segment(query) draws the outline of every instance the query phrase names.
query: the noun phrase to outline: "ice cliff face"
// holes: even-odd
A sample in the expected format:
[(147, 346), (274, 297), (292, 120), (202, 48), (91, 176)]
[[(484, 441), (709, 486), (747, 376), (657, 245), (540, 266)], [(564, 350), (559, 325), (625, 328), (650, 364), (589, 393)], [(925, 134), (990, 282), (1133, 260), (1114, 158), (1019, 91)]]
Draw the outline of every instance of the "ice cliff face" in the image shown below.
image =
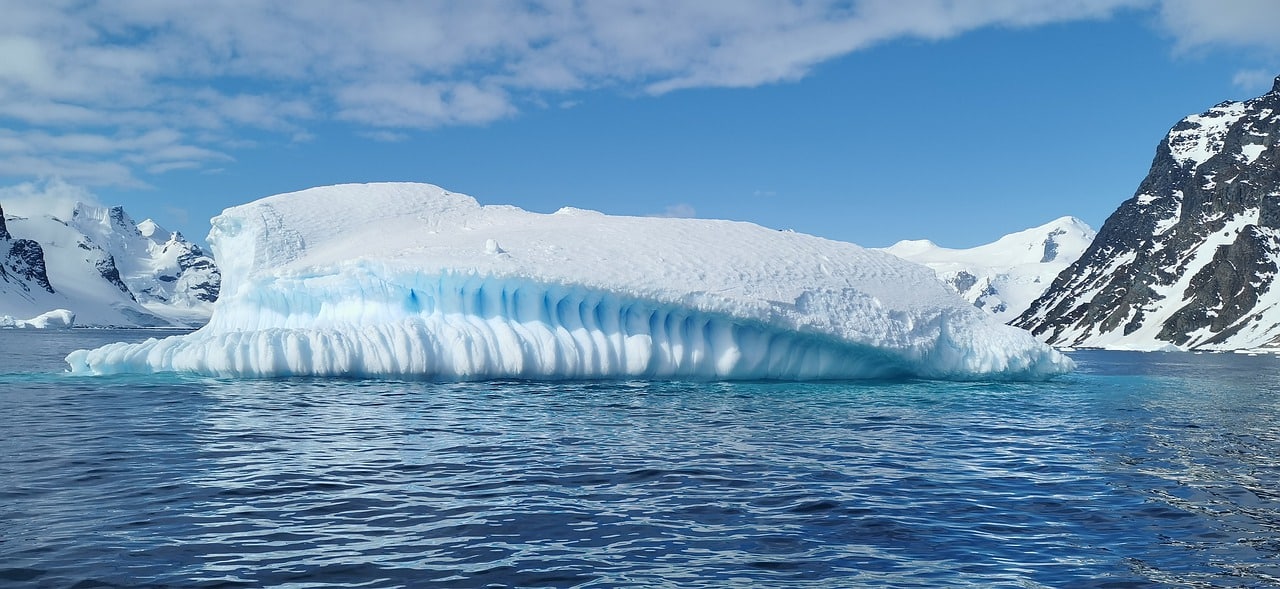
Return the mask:
[(54, 212), (4, 218), (4, 233), (10, 237), (9, 255), (0, 272), (0, 315), (29, 318), (54, 309), (72, 310), (82, 326), (140, 326), (201, 325), (207, 320), (218, 291), (219, 275), (212, 258), (177, 234), (165, 232), (149, 220), (136, 225), (121, 207), (103, 208), (79, 204), (67, 214)]
[(1082, 255), (1096, 233), (1081, 220), (1070, 216), (1060, 218), (1043, 225), (1007, 235), (991, 243), (967, 249), (942, 248), (927, 240), (909, 240), (899, 242), (883, 250), (908, 260), (922, 264), (934, 270), (942, 281), (968, 301), (1004, 322), (1012, 321), (1028, 308), (1032, 302), (1046, 290), (1058, 274)]
[(209, 324), (192, 334), (133, 345), (117, 344), (68, 356), (72, 371), (86, 373), (182, 371), (229, 376), (331, 375), (423, 377), (441, 379), (510, 378), (614, 378), (795, 379), (915, 376), (946, 378), (1039, 378), (1067, 371), (1072, 363), (1023, 331), (1001, 325), (948, 291), (926, 268), (850, 244), (729, 221), (614, 217), (570, 208), (546, 216), (504, 206), (481, 206), (473, 199), (426, 184), (375, 184), (326, 187), (271, 197), (227, 210), (214, 220), (209, 240), (224, 271), (221, 294)]
[(1167, 347), (1217, 349), (1253, 348), (1280, 344), (1280, 289), (1273, 288), (1280, 249), (1280, 80), (1270, 93), (1244, 102), (1226, 102), (1178, 122), (1159, 145), (1150, 171), (1135, 194), (1109, 217), (1087, 251), (1055, 280), (1051, 288), (1014, 322), (1049, 342), (1063, 345), (1147, 349)]

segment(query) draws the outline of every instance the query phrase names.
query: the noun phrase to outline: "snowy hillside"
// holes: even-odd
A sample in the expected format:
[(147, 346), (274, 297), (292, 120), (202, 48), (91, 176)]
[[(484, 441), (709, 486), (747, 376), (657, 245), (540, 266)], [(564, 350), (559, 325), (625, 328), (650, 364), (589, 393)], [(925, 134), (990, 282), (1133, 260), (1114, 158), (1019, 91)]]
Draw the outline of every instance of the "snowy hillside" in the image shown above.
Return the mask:
[(883, 250), (933, 269), (943, 281), (968, 301), (1006, 323), (1017, 317), (1049, 287), (1055, 277), (1082, 255), (1096, 233), (1080, 219), (1066, 216), (1037, 227), (1007, 235), (994, 242), (967, 249), (952, 249), (940, 247), (927, 240), (905, 240)]
[(209, 240), (225, 273), (221, 297), (208, 325), (189, 335), (73, 353), (67, 360), (76, 373), (179, 371), (238, 376), (313, 375), (390, 375), (453, 379), (492, 378), (635, 378), (794, 379), (914, 376), (945, 378), (1039, 378), (1067, 371), (1072, 362), (1020, 330), (1002, 325), (946, 289), (929, 270), (879, 251), (746, 223), (713, 220), (619, 217), (569, 208), (545, 216), (508, 206), (482, 206), (469, 197), (418, 183), (331, 186), (275, 196), (227, 210), (214, 220)]
[(120, 207), (109, 209), (79, 205), (68, 214), (57, 211), (19, 215), (5, 215), (5, 228), (14, 243), (26, 242), (38, 249), (47, 283), (29, 279), (24, 282), (13, 280), (15, 257), (12, 252), (7, 260), (9, 280), (0, 282), (0, 314), (20, 319), (35, 317), (57, 308), (72, 311), (79, 326), (133, 326), (144, 327), (203, 324), (211, 312), (211, 301), (216, 298), (219, 276), (211, 258), (176, 234), (166, 235), (148, 221), (140, 225), (152, 233), (145, 236)]
[(8, 224), (2, 208), (0, 208), (0, 301), (10, 302), (3, 308), (17, 311), (23, 317), (30, 316), (33, 310), (40, 308), (49, 309), (44, 302), (54, 295), (54, 291), (49, 282), (44, 251), (40, 244), (33, 240), (14, 237), (8, 228)]
[(188, 241), (179, 233), (167, 231), (149, 218), (137, 224), (121, 207), (104, 208), (78, 205), (73, 212), (71, 225), (112, 255), (116, 262), (121, 280), (139, 303), (154, 314), (179, 323), (202, 325), (211, 313), (211, 304), (218, 298), (220, 274), (212, 258), (197, 245)]
[(1047, 341), (1063, 345), (1142, 349), (1237, 349), (1280, 345), (1280, 291), (1274, 280), (1280, 267), (1280, 81), (1278, 77), (1271, 93), (1243, 102), (1226, 102), (1177, 123), (1159, 145), (1150, 171), (1135, 193), (1109, 217), (1086, 252), (1054, 282), (1051, 288), (1014, 322)]

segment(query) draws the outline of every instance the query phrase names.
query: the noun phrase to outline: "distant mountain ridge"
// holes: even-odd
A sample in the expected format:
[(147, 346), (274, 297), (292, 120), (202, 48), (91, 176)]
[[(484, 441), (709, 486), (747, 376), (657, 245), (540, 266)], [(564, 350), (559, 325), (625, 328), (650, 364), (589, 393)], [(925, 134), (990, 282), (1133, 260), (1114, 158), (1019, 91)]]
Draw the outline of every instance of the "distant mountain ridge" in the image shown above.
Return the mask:
[(1057, 275), (1079, 257), (1091, 242), (1096, 232), (1076, 217), (1065, 216), (1040, 226), (1009, 234), (991, 243), (966, 249), (943, 248), (927, 240), (903, 240), (883, 250), (933, 269), (939, 278), (969, 302), (990, 313), (1004, 323), (1017, 317), (1041, 294), (1047, 289)]
[(180, 234), (167, 232), (150, 220), (135, 224), (122, 207), (98, 207), (77, 203), (68, 220), (53, 214), (23, 216), (5, 215), (0, 208), (0, 315), (19, 319), (34, 317), (57, 308), (73, 311), (78, 325), (147, 327), (166, 326), (197, 326), (207, 320), (212, 302), (217, 298), (221, 276), (214, 261), (199, 246), (185, 240)]
[(217, 297), (220, 279), (215, 262), (199, 246), (186, 240), (180, 233), (167, 231), (149, 218), (137, 224), (121, 207), (102, 208), (80, 205), (75, 208), (71, 224), (115, 257), (121, 280), (139, 303), (154, 303), (189, 306), (214, 302)]
[(1280, 289), (1273, 288), (1280, 263), (1280, 100), (1280, 76), (1269, 93), (1250, 100), (1225, 102), (1178, 122), (1158, 145), (1151, 169), (1134, 194), (1109, 217), (1086, 252), (1054, 281), (1052, 287), (1013, 323), (1057, 345), (1144, 349), (1237, 349), (1280, 345)]

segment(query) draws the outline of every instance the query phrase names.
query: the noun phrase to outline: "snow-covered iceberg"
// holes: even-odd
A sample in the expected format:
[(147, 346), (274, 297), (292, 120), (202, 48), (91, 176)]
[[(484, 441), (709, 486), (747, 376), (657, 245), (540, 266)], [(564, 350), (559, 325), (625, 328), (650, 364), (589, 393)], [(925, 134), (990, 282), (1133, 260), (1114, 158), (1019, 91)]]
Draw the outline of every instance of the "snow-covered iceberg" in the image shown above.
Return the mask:
[(208, 239), (222, 270), (222, 290), (209, 324), (190, 334), (74, 352), (66, 358), (74, 373), (181, 371), (220, 376), (350, 375), (468, 379), (503, 378), (823, 379), (910, 376), (934, 378), (1043, 378), (1070, 370), (1071, 361), (1020, 330), (998, 324), (945, 288), (928, 268), (854, 245), (735, 221), (618, 217), (573, 208), (542, 215), (507, 206), (482, 206), (470, 197), (423, 184), (373, 184), (324, 187), (275, 196), (228, 209), (215, 219)]
[(43, 329), (69, 329), (75, 326), (75, 313), (65, 309), (54, 309), (30, 319), (23, 320), (7, 315), (0, 315), (0, 328)]

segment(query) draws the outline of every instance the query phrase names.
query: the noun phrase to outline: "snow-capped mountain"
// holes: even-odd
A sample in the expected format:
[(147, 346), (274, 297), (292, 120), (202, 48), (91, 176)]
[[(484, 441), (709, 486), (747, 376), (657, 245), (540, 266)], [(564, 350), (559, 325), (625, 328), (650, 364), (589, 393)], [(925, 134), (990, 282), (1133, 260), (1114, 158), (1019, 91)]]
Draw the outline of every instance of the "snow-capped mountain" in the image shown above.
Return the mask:
[(179, 232), (169, 232), (150, 219), (136, 224), (121, 207), (104, 208), (82, 205), (75, 207), (71, 224), (94, 242), (113, 254), (122, 280), (138, 302), (162, 317), (179, 318), (195, 315), (208, 316), (207, 306), (216, 300), (220, 282), (220, 274), (212, 258), (197, 245), (188, 241)]
[(45, 293), (52, 294), (53, 290), (49, 283), (43, 249), (38, 242), (28, 239), (15, 239), (9, 231), (2, 207), (0, 207), (0, 297), (15, 298), (31, 301)]
[(1087, 251), (1055, 280), (1051, 288), (1014, 322), (1048, 342), (1061, 345), (1140, 349), (1180, 348), (1229, 349), (1280, 345), (1280, 289), (1273, 288), (1280, 254), (1280, 77), (1270, 93), (1244, 102), (1225, 102), (1178, 122), (1159, 145), (1150, 171), (1134, 195), (1110, 216)]
[(945, 283), (974, 305), (990, 313), (1004, 323), (1019, 316), (1038, 297), (1045, 291), (1060, 272), (1081, 256), (1095, 236), (1095, 231), (1077, 217), (1065, 216), (1043, 225), (1007, 235), (991, 243), (966, 249), (953, 249), (941, 247), (928, 240), (903, 240), (883, 250), (933, 269)]
[(4, 235), (8, 256), (2, 263), (5, 273), (0, 276), (0, 314), (18, 318), (33, 317), (57, 308), (74, 312), (78, 326), (144, 326), (197, 325), (206, 321), (218, 292), (220, 277), (212, 258), (178, 234), (165, 232), (151, 221), (135, 224), (121, 207), (104, 208), (78, 204), (68, 216), (51, 213), (4, 216)]

